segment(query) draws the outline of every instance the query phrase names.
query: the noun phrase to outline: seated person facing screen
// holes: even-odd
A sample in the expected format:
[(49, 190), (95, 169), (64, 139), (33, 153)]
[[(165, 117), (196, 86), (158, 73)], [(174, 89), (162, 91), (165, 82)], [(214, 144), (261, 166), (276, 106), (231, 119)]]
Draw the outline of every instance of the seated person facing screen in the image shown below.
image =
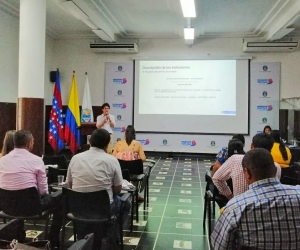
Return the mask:
[(146, 157), (142, 147), (141, 143), (135, 140), (136, 136), (135, 130), (133, 126), (132, 125), (128, 125), (125, 132), (125, 139), (121, 140), (117, 142), (114, 149), (113, 154), (117, 159), (130, 161), (133, 160), (141, 159), (142, 161), (146, 161)]
[[(79, 192), (93, 192), (103, 190), (107, 190), (110, 200), (112, 212), (117, 215), (120, 211), (121, 205), (120, 197), (117, 195), (121, 192), (123, 179), (120, 166), (118, 160), (114, 157), (105, 152), (110, 141), (110, 135), (108, 131), (104, 129), (96, 129), (92, 134), (89, 141), (91, 146), (89, 150), (86, 151), (73, 156), (69, 165), (66, 179), (69, 187)], [(124, 212), (123, 220), (126, 219), (131, 206), (129, 201), (126, 201), (123, 212)]]
[(274, 160), (274, 162), (276, 162), (283, 168), (289, 167), (289, 166), (292, 156), (289, 148), (285, 147), (284, 143), (282, 142), (279, 130), (273, 130), (271, 133), (272, 138), (274, 139), (274, 143), (271, 152), (271, 154)]
[[(248, 190), (248, 185), (245, 179), (243, 174), (242, 161), (244, 155), (239, 155), (237, 154), (230, 157), (215, 173), (212, 178), (214, 184), (217, 188), (221, 194), (230, 199), (234, 196), (241, 194)], [(256, 134), (252, 140), (251, 149), (256, 148), (264, 148), (270, 152), (273, 146), (274, 141), (270, 135), (264, 133), (260, 134)], [(281, 174), (281, 170), (280, 166), (276, 163), (274, 163), (277, 169), (276, 177), (280, 180)], [(233, 192), (231, 191), (226, 182), (230, 177), (232, 180), (233, 188)]]
[[(8, 190), (20, 190), (32, 187), (36, 187), (41, 197), (41, 204), (43, 211), (54, 207), (53, 217), (50, 232), (48, 237), (53, 247), (58, 247), (59, 243), (59, 234), (62, 222), (62, 214), (60, 202), (61, 195), (54, 194), (55, 198), (48, 194), (48, 186), (45, 168), (44, 164), (41, 158), (29, 152), (33, 149), (34, 139), (30, 131), (24, 130), (20, 130), (14, 133), (14, 149), (8, 154), (0, 158), (0, 188)], [(61, 194), (61, 191), (57, 192)]]
[[(237, 149), (233, 147), (233, 144), (231, 149), (232, 151), (230, 155), (228, 153), (228, 147), (223, 147), (219, 153), (217, 155), (217, 159), (213, 166), (212, 171), (212, 176), (219, 168), (230, 156), (234, 154), (233, 151)], [(243, 147), (244, 147), (245, 141), (245, 139), (243, 135), (239, 134), (234, 134), (231, 140), (238, 140), (242, 142)], [(242, 149), (237, 150), (239, 151), (243, 151), (243, 154), (245, 154), (242, 147)], [(229, 142), (230, 144), (230, 141)]]
[(0, 154), (0, 157), (4, 156), (14, 149), (14, 135), (16, 131), (14, 130), (10, 130), (6, 132), (3, 142), (2, 150)]
[(263, 133), (270, 134), (271, 134), (272, 130), (270, 126), (268, 125), (266, 125), (263, 130)]
[(249, 186), (249, 190), (242, 194), (235, 197), (228, 202), (223, 212), (220, 216), (215, 225), (211, 238), (212, 247), (216, 250), (221, 250), (242, 249), (242, 247), (249, 247), (252, 249), (277, 250), (286, 249), (300, 249), (300, 239), (299, 235), (300, 223), (300, 215), (299, 211), (300, 203), (300, 186), (282, 185), (276, 177), (277, 168), (274, 165), (273, 159), (268, 150), (260, 148), (256, 148), (248, 151), (242, 160), (243, 175), (246, 181)]

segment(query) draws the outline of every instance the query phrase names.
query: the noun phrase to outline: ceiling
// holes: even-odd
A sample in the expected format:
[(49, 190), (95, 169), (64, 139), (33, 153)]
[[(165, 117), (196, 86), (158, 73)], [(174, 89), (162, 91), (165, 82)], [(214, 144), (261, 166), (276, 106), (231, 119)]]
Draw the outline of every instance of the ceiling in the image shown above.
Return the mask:
[[(189, 20), (183, 17), (179, 0), (75, 0), (71, 1), (61, 0), (47, 0), (47, 34), (56, 39), (73, 38), (99, 38), (91, 29), (95, 29), (100, 33), (104, 34), (103, 38), (107, 41), (121, 41), (125, 39), (162, 38), (174, 38), (183, 39), (183, 28), (189, 25), (195, 29), (195, 39), (200, 39), (203, 37), (234, 37), (243, 38), (256, 41), (269, 41), (278, 39), (288, 41), (297, 41), (300, 37), (300, 0), (195, 0), (196, 10), (197, 17)], [(19, 8), (20, 0), (0, 0), (0, 9), (5, 12), (17, 18), (19, 17)], [(83, 13), (78, 19), (71, 13), (70, 4)], [(296, 28), (286, 35), (282, 35), (288, 30), (285, 28)]]

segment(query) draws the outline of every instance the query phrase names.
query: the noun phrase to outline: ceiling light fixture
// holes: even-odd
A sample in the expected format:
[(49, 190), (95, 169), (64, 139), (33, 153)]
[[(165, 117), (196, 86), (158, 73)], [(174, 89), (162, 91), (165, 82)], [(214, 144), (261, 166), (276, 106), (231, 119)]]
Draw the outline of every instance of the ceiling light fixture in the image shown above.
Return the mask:
[(183, 12), (183, 16), (186, 17), (196, 17), (195, 4), (194, 0), (180, 0), (181, 6)]
[(188, 40), (189, 38), (189, 40), (194, 39), (194, 28), (184, 28), (184, 39)]

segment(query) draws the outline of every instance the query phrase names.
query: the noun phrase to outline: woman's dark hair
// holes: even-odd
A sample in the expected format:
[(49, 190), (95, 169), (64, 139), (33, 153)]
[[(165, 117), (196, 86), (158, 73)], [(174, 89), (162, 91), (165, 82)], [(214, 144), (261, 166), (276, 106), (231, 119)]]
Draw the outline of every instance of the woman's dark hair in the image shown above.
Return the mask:
[(263, 130), (263, 133), (265, 133), (265, 130), (268, 129), (272, 132), (272, 130), (270, 126), (268, 125), (266, 125)]
[(286, 148), (284, 144), (281, 139), (280, 131), (278, 130), (273, 130), (271, 133), (271, 135), (275, 143), (279, 143), (279, 149), (284, 160), (288, 160), (288, 157)]
[(227, 156), (228, 158), (235, 154), (245, 154), (244, 149), (243, 150), (244, 145), (241, 140), (235, 139), (233, 139), (229, 141), (228, 146), (228, 151)]
[(128, 145), (128, 147), (131, 143), (133, 139), (134, 140), (136, 137), (136, 135), (134, 127), (132, 125), (128, 125), (125, 132), (125, 138), (126, 142)]
[(234, 134), (232, 137), (232, 139), (235, 139), (240, 140), (244, 145), (245, 143), (245, 139), (243, 135), (241, 134)]

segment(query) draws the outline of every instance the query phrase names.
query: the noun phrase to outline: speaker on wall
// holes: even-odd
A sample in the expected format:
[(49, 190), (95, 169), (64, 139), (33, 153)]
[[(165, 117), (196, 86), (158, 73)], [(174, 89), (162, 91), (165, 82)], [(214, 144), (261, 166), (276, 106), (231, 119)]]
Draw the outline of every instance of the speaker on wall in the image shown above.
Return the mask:
[(53, 84), (56, 80), (56, 71), (50, 71), (50, 80)]

